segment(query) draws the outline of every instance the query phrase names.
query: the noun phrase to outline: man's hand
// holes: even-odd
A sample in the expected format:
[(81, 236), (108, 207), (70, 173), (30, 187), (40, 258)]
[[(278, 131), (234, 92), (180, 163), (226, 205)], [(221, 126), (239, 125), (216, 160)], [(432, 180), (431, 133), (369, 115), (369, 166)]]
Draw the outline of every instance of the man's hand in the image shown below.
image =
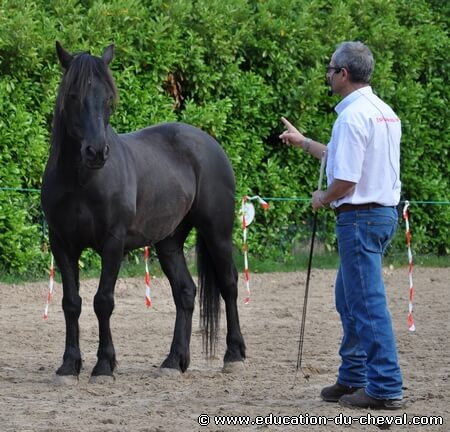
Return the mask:
[(288, 129), (282, 133), (279, 137), (283, 143), (292, 145), (297, 147), (301, 147), (305, 139), (304, 135), (299, 132), (288, 120), (283, 117), (281, 119), (284, 124)]
[(312, 204), (313, 210), (317, 210), (326, 206), (326, 204), (323, 197), (324, 196), (324, 192), (321, 190), (316, 190), (312, 195)]

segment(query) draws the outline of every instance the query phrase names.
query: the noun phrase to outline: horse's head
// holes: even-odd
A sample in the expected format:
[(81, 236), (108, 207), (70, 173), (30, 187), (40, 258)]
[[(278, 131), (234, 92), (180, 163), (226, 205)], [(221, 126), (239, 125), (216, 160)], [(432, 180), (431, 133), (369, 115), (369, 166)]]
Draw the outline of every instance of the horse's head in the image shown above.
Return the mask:
[(117, 92), (114, 81), (108, 67), (114, 55), (114, 46), (110, 45), (104, 51), (101, 57), (95, 57), (87, 53), (71, 55), (57, 41), (56, 49), (59, 60), (64, 70), (64, 75), (60, 88), (58, 99), (58, 106), (60, 117), (64, 124), (65, 130), (73, 142), (78, 143), (82, 163), (87, 167), (93, 169), (103, 168), (109, 154), (108, 136), (109, 120), (112, 107), (117, 98)]

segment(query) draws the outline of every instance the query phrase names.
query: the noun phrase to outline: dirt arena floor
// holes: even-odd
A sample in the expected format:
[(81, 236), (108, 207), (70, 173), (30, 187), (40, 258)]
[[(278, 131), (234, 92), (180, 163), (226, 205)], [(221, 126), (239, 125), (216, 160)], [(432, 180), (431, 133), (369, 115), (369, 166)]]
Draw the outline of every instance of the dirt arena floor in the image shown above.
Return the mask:
[[(399, 422), (403, 419), (425, 422), (436, 421), (428, 416), (441, 416), (444, 424), (431, 426), (391, 425), (389, 429), (396, 431), (450, 431), (450, 312), (450, 269), (414, 268), (414, 313), (416, 332), (409, 332), (406, 321), (409, 295), (408, 268), (385, 270), (385, 278), (404, 377), (406, 407), (402, 411), (384, 411), (350, 410), (319, 400), (321, 387), (335, 382), (339, 359), (337, 354), (341, 333), (339, 318), (334, 308), (333, 289), (335, 270), (313, 270), (307, 314), (303, 361), (304, 370), (296, 372), (299, 335), (306, 273), (251, 274), (251, 302), (243, 305), (245, 283), (241, 278), (239, 304), (242, 330), (246, 341), (248, 357), (242, 370), (232, 374), (222, 373), (222, 358), (225, 348), (224, 331), (220, 335), (218, 358), (208, 361), (203, 358), (201, 335), (198, 329), (198, 305), (195, 312), (191, 348), (191, 366), (184, 375), (159, 376), (157, 368), (169, 350), (173, 330), (175, 310), (166, 278), (153, 278), (153, 308), (144, 307), (145, 286), (143, 279), (120, 279), (116, 291), (116, 306), (112, 320), (112, 331), (119, 363), (115, 382), (107, 384), (88, 384), (89, 377), (96, 360), (97, 340), (97, 321), (91, 305), (96, 285), (94, 280), (82, 281), (83, 311), (80, 322), (84, 367), (76, 385), (60, 387), (54, 383), (55, 372), (62, 359), (65, 333), (61, 302), (61, 286), (57, 283), (48, 321), (42, 319), (47, 289), (47, 282), (15, 285), (0, 285), (0, 432), (8, 432), (151, 431), (278, 431), (301, 430), (334, 431), (377, 431), (388, 426), (361, 425), (361, 420)], [(250, 416), (248, 425), (228, 426), (215, 423), (214, 416)], [(210, 425), (201, 426), (197, 419), (203, 414), (209, 416)], [(314, 425), (326, 418), (328, 424)], [(285, 425), (275, 425), (282, 419)], [(207, 423), (208, 417), (200, 417)]]

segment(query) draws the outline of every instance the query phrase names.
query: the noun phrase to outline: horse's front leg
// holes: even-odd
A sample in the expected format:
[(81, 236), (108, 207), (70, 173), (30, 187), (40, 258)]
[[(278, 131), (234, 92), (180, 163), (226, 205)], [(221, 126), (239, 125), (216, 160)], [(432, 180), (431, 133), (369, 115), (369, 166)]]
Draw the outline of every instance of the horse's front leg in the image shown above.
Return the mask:
[(110, 327), (110, 320), (114, 307), (114, 290), (121, 263), (123, 256), (123, 250), (124, 244), (123, 239), (119, 239), (115, 237), (111, 237), (106, 242), (101, 252), (102, 264), (101, 276), (97, 293), (94, 298), (94, 309), (98, 319), (99, 325), (99, 345), (97, 355), (98, 360), (92, 372), (92, 377), (105, 376), (113, 377), (113, 372), (116, 366), (116, 357)]
[(62, 306), (64, 314), (66, 326), (66, 330), (65, 349), (63, 359), (63, 363), (56, 372), (57, 376), (78, 377), (80, 372), (82, 363), (81, 354), (79, 346), (79, 317), (81, 313), (81, 309), (82, 301), (79, 295), (79, 275), (78, 260), (81, 252), (74, 252), (70, 253), (64, 246), (61, 240), (50, 230), (49, 236), (52, 252), (61, 274), (63, 287), (63, 293)]

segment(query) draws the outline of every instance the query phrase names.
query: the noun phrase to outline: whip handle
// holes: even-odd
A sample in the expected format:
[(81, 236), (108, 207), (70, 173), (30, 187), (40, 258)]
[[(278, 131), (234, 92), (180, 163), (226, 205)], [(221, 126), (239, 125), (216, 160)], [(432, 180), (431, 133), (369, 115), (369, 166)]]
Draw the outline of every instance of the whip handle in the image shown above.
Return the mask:
[(319, 179), (318, 184), (318, 190), (321, 190), (322, 188), (323, 177), (326, 163), (327, 156), (327, 152), (324, 150), (322, 154), (321, 160), (320, 171)]

